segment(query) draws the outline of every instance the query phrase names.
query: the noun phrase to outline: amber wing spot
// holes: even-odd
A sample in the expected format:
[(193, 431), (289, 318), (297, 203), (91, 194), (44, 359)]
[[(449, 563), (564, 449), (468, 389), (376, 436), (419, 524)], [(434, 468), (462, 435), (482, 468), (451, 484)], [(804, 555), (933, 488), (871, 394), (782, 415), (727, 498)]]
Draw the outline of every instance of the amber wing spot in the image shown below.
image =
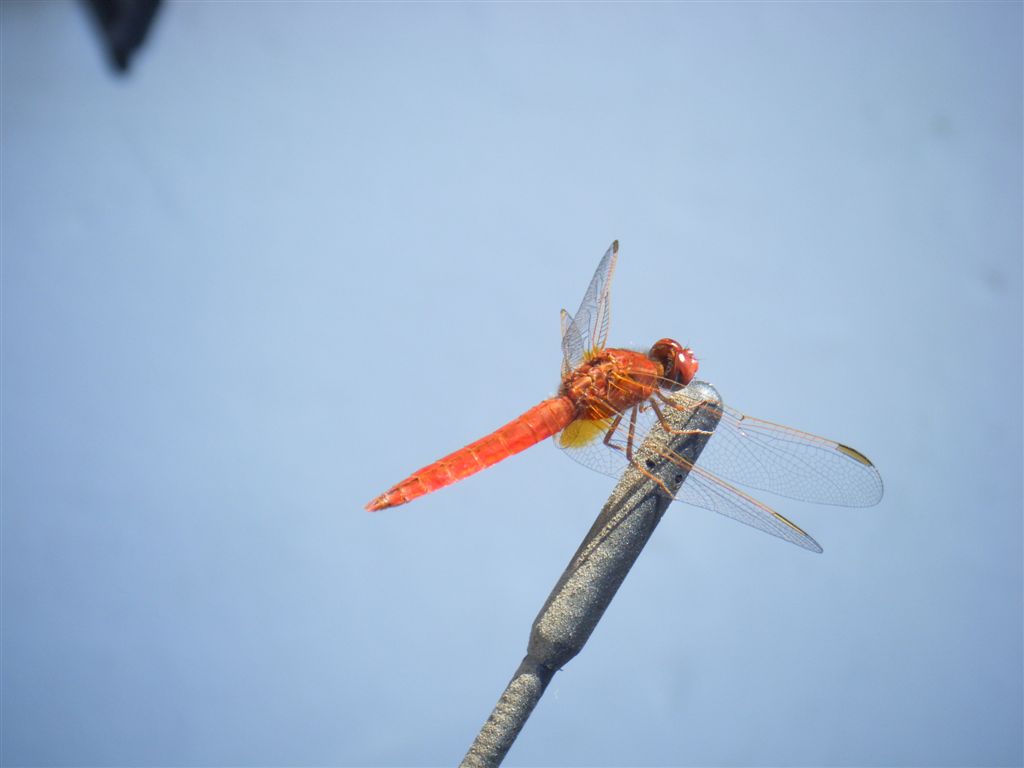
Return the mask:
[(870, 467), (874, 466), (868, 458), (858, 451), (845, 445), (836, 443), (838, 451), (863, 464)]
[(594, 420), (579, 419), (570, 423), (558, 436), (558, 443), (560, 447), (566, 448), (581, 447), (604, 435), (611, 426), (612, 418)]

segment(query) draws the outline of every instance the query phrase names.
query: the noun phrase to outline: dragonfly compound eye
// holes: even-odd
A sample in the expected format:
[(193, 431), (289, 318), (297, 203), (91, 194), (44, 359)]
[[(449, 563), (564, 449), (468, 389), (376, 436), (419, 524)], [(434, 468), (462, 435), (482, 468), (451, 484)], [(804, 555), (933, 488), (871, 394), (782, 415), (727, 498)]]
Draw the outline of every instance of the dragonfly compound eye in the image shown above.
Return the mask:
[(692, 351), (688, 348), (671, 339), (661, 339), (652, 346), (649, 356), (662, 364), (664, 376), (678, 386), (685, 386), (692, 380), (697, 371), (698, 363)]
[(676, 360), (676, 369), (678, 372), (678, 379), (682, 385), (687, 385), (692, 381), (698, 371), (699, 365), (698, 361), (692, 350), (687, 347), (682, 349)]

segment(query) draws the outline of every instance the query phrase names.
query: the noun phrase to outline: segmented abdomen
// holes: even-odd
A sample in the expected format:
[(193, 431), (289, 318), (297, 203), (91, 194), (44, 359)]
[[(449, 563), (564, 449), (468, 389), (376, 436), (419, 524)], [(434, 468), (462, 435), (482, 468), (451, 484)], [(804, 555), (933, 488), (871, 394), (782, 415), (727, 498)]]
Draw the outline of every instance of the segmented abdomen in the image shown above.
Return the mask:
[(406, 503), (416, 498), (454, 483), (495, 464), (561, 431), (575, 418), (576, 410), (569, 397), (559, 396), (544, 401), (488, 435), (419, 470), (370, 502), (366, 508), (374, 511)]

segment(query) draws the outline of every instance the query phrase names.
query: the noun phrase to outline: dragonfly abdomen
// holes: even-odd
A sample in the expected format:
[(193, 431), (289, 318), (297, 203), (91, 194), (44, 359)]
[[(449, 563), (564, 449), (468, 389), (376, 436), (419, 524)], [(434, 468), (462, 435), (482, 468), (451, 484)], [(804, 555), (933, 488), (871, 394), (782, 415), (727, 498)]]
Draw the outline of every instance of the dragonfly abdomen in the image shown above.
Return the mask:
[(370, 502), (366, 507), (370, 512), (402, 504), (456, 482), (491, 466), (561, 431), (575, 418), (576, 409), (569, 397), (559, 396), (544, 401), (488, 435), (419, 470)]

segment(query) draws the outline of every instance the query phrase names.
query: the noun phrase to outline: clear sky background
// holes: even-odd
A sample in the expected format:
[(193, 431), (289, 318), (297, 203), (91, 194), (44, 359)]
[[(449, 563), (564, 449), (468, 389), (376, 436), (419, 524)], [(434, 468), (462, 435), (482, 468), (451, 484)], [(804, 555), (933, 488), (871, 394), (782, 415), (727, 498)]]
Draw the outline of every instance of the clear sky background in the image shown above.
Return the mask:
[(674, 506), (581, 655), (558, 674), (509, 756), (508, 765), (1021, 765), (1022, 750), (1022, 7), (1020, 3), (507, 4), (167, 3), (128, 79), (110, 73), (82, 5), (62, 2), (2, 2), (2, 755), (4, 765), (440, 765), (458, 762), (524, 653), (530, 623), (614, 484), (567, 459), (549, 441), (472, 479), (403, 508), (370, 515), (362, 505), (408, 472), (489, 431), (555, 391), (559, 369), (558, 309), (576, 306), (605, 247), (620, 238), (611, 341), (643, 347), (666, 335), (692, 345), (727, 402), (752, 414), (830, 436), (863, 450), (882, 470), (887, 495), (875, 509), (835, 509), (757, 494), (808, 529), (826, 550), (817, 556), (701, 509)]

